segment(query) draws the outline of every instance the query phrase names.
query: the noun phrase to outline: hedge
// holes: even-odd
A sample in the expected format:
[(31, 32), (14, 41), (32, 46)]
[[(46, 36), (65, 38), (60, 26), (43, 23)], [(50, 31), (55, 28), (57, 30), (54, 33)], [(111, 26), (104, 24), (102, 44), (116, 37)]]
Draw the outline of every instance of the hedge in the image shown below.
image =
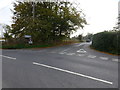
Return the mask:
[(116, 54), (120, 55), (120, 31), (116, 31), (112, 32), (114, 31), (111, 31), (107, 32), (109, 31), (106, 31), (98, 33), (94, 35), (93, 36), (92, 41), (92, 45), (91, 45), (94, 49), (102, 51), (107, 52), (114, 54)]

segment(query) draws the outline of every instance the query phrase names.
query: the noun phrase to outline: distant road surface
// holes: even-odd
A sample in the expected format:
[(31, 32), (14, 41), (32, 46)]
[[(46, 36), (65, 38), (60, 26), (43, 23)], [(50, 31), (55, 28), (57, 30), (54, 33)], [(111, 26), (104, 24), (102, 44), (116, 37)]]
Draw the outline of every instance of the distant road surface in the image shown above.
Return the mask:
[(0, 55), (0, 57), (2, 57), (2, 85), (3, 88), (117, 88), (118, 86), (118, 66), (119, 60), (118, 62), (118, 57), (98, 52), (89, 48), (90, 43), (76, 43), (78, 44), (67, 45), (58, 47), (42, 49), (41, 50), (31, 49), (25, 49), (7, 50), (3, 50), (2, 55)]

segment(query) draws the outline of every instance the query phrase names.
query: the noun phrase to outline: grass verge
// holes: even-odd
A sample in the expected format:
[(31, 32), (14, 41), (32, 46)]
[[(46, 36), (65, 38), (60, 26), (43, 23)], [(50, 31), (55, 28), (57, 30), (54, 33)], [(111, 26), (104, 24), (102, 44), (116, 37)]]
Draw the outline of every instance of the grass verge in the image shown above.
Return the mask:
[(31, 49), (32, 47), (32, 49), (45, 48), (51, 47), (60, 46), (67, 45), (75, 43), (79, 43), (80, 42), (72, 41), (68, 41), (66, 42), (56, 43), (52, 44), (48, 44), (34, 45), (25, 45), (21, 44), (11, 45), (4, 45), (0, 46), (1, 49)]

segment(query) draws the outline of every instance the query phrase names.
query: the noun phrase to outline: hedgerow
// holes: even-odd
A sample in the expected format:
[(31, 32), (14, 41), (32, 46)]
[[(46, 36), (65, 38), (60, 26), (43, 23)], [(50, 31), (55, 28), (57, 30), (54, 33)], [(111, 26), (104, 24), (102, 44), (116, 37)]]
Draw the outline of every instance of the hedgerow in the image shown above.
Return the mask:
[(101, 51), (108, 52), (114, 54), (120, 54), (120, 31), (103, 31), (105, 32), (101, 32), (94, 35), (92, 39), (92, 43), (91, 47), (93, 47), (93, 48)]

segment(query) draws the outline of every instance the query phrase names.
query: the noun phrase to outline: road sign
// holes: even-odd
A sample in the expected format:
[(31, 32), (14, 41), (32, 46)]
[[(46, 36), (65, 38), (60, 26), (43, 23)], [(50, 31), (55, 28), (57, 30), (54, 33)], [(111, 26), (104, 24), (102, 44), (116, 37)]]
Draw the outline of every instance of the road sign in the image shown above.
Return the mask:
[(26, 35), (23, 37), (27, 38), (31, 38), (31, 35)]

